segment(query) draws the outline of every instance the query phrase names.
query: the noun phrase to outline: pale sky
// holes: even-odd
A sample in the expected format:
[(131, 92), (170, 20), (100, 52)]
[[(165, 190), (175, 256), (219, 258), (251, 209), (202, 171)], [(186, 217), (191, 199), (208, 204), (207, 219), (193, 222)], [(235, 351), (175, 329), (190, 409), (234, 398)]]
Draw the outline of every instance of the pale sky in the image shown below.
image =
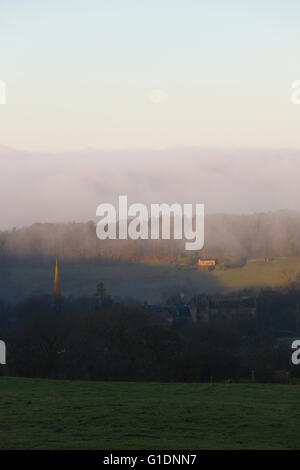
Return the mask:
[(37, 0), (0, 0), (0, 79), (7, 83), (7, 105), (0, 105), (0, 145), (33, 151), (74, 151), (87, 147), (102, 149), (155, 148), (186, 146), (300, 148), (300, 105), (291, 105), (291, 83), (300, 77), (300, 0), (53, 0), (48, 2)]

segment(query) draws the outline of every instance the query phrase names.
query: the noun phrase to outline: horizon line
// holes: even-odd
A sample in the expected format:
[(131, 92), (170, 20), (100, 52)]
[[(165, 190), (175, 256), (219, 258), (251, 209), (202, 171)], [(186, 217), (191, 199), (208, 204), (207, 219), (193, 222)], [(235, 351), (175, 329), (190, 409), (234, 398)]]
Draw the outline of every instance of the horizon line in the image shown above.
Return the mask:
[(68, 154), (75, 154), (87, 152), (106, 152), (117, 153), (127, 151), (146, 151), (157, 152), (175, 150), (187, 150), (230, 151), (279, 151), (300, 152), (300, 147), (276, 146), (278, 147), (268, 146), (235, 146), (197, 145), (180, 145), (157, 147), (148, 147), (136, 146), (117, 148), (119, 147), (102, 147), (104, 148), (87, 146), (71, 150), (59, 150), (55, 151), (45, 150), (33, 150), (22, 148), (18, 148), (14, 146), (0, 144), (0, 152), (2, 150), (27, 153), (28, 154), (49, 154), (53, 155)]

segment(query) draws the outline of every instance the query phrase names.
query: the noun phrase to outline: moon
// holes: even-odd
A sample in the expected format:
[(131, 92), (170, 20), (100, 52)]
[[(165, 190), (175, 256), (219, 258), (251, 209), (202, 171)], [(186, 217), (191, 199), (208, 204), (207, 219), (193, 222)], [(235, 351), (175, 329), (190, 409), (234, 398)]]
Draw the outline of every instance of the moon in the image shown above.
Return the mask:
[(165, 92), (161, 89), (153, 89), (150, 93), (149, 97), (151, 102), (155, 104), (160, 104), (165, 98)]

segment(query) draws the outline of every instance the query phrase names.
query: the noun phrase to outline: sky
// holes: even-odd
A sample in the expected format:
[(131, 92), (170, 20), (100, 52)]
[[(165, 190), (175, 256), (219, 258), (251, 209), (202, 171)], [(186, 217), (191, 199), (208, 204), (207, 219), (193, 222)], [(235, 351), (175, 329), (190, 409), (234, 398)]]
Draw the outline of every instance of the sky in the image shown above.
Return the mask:
[(194, 147), (245, 148), (300, 148), (300, 106), (291, 104), (291, 86), (293, 81), (300, 78), (300, 0), (153, 0), (53, 0), (47, 3), (36, 0), (0, 0), (0, 79), (6, 83), (7, 103), (0, 106), (0, 145), (35, 152), (74, 152), (84, 148), (111, 149), (159, 149), (185, 146)]

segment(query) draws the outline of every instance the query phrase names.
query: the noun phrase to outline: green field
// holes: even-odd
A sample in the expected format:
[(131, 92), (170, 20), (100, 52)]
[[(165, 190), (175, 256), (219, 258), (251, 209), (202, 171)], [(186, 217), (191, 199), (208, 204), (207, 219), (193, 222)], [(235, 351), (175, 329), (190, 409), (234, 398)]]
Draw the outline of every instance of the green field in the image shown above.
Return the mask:
[(95, 449), (104, 450), (143, 449), (147, 450), (210, 449), (300, 449), (300, 385), (222, 384), (203, 384), (113, 383), (11, 378), (1, 377), (0, 382), (0, 449)]
[(277, 287), (285, 285), (290, 282), (295, 280), (300, 270), (300, 257), (282, 257), (276, 258), (267, 263), (263, 262), (252, 262), (249, 260), (242, 268), (228, 269), (224, 271), (220, 270), (215, 270), (214, 275), (222, 286), (230, 288), (257, 287), (266, 286)]
[[(126, 263), (113, 263), (109, 261), (105, 263), (87, 262), (69, 264), (60, 262), (60, 274), (62, 290), (65, 296), (71, 295), (75, 296), (94, 293), (97, 283), (102, 281), (111, 295), (115, 296), (136, 298), (142, 301), (146, 300), (150, 303), (160, 303), (163, 298), (177, 292), (183, 292), (189, 298), (196, 294), (204, 292), (215, 293), (213, 292), (240, 289), (246, 287), (281, 286), (294, 279), (300, 271), (300, 257), (283, 257), (275, 259), (268, 263), (258, 262), (249, 262), (241, 268), (225, 269), (218, 268), (211, 272), (206, 269), (198, 269), (194, 267), (178, 267), (166, 264)], [(15, 267), (0, 266), (0, 298), (9, 301), (18, 301), (33, 294), (52, 293), (53, 285), (54, 265), (50, 264), (34, 267), (29, 266)]]

